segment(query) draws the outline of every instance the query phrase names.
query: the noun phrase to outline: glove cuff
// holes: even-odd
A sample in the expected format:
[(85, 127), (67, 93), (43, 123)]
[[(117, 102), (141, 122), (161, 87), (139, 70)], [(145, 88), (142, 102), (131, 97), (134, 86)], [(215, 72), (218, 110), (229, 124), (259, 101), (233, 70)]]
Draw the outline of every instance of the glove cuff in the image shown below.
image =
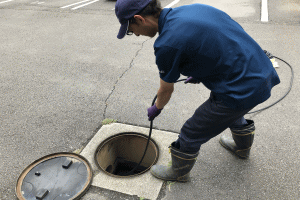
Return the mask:
[(162, 108), (163, 109), (158, 109), (155, 103), (154, 105), (156, 110), (160, 111), (164, 109)]

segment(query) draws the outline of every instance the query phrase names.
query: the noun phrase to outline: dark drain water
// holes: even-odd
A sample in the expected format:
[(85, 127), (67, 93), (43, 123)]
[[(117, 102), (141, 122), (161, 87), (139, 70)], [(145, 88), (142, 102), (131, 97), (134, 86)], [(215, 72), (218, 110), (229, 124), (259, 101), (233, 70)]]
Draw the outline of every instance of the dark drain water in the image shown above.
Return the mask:
[(154, 141), (151, 139), (146, 153), (144, 158), (142, 162), (139, 167), (135, 170), (133, 174), (129, 175), (127, 174), (135, 167), (136, 167), (143, 155), (147, 142), (147, 136), (138, 133), (130, 132), (125, 133), (121, 133), (113, 136), (105, 140), (99, 145), (95, 154), (95, 160), (99, 168), (109, 175), (116, 176), (132, 176), (141, 174), (145, 172), (150, 169), (153, 164), (155, 164), (158, 158), (158, 148)]
[[(119, 157), (117, 157), (114, 163), (114, 170), (111, 169), (113, 169), (113, 165), (109, 165), (106, 170), (106, 172), (116, 175), (122, 176), (126, 176), (133, 168), (137, 166), (138, 163), (126, 160), (126, 159)], [(133, 174), (137, 174), (142, 172), (148, 169), (146, 168), (148, 167), (140, 166), (133, 172)]]

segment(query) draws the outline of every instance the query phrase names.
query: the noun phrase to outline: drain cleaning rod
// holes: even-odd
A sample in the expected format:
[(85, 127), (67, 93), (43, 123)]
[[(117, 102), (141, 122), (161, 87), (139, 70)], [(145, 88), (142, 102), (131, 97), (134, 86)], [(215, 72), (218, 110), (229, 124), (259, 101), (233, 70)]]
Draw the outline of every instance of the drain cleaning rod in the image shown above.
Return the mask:
[[(135, 170), (139, 167), (144, 158), (147, 151), (148, 146), (150, 141), (153, 127), (153, 120), (151, 120), (150, 123), (150, 127), (149, 134), (146, 146), (144, 152), (144, 153), (140, 161), (132, 170), (128, 172), (125, 176), (132, 175), (133, 175)], [(153, 106), (157, 98), (157, 95), (156, 95), (152, 102), (151, 106)]]
[[(292, 66), (288, 63), (282, 59), (278, 57), (274, 56), (268, 52), (266, 50), (265, 52), (270, 59), (273, 58), (273, 57), (278, 59), (285, 63), (287, 65), (288, 65), (291, 71), (291, 74), (290, 85), (286, 93), (278, 100), (272, 104), (261, 109), (254, 111), (246, 113), (248, 114), (252, 114), (254, 113), (263, 111), (273, 106), (279, 102), (286, 97), (291, 90), (292, 88), (293, 83), (294, 73)], [(135, 167), (124, 176), (133, 175), (133, 173), (140, 165), (144, 158), (147, 151), (148, 146), (150, 141), (153, 127), (153, 120), (151, 120), (150, 123), (150, 127), (149, 134), (146, 146), (144, 152), (144, 153), (140, 161), (137, 165), (136, 167)], [(157, 95), (156, 95), (153, 100), (151, 106), (153, 106), (154, 105), (157, 98)], [(175, 82), (176, 83), (182, 81), (188, 80), (186, 79), (181, 79)]]
[[(150, 127), (149, 134), (146, 146), (144, 152), (144, 153), (140, 161), (132, 170), (128, 172), (125, 176), (133, 175), (134, 171), (139, 167), (144, 158), (147, 151), (148, 146), (150, 141), (153, 127), (153, 120), (151, 120), (150, 123)], [(151, 106), (153, 106), (154, 105), (157, 98), (157, 96), (156, 94), (152, 102)], [(179, 79), (181, 80), (177, 80), (175, 83), (182, 81), (188, 80), (186, 79)]]
[[(146, 146), (144, 152), (144, 153), (140, 161), (132, 170), (128, 172), (125, 176), (133, 175), (135, 170), (139, 167), (144, 158), (147, 151), (148, 146), (150, 141), (153, 127), (153, 120), (151, 120), (150, 123), (150, 127), (149, 134)], [(154, 105), (157, 98), (157, 96), (156, 94), (152, 102), (151, 106), (153, 106)], [(185, 81), (187, 79), (181, 79), (175, 82), (176, 83), (181, 81)]]

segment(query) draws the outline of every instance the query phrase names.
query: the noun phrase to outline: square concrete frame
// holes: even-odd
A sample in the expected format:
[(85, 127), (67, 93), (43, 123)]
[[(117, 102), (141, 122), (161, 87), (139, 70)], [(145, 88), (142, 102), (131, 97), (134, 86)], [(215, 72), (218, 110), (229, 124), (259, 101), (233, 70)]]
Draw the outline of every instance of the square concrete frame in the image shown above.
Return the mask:
[[(147, 172), (138, 176), (132, 177), (121, 178), (110, 176), (98, 169), (98, 168), (94, 160), (94, 155), (100, 143), (109, 137), (119, 133), (126, 132), (135, 132), (144, 134), (148, 136), (149, 134), (149, 128), (145, 128), (117, 123), (112, 123), (114, 124), (105, 125), (99, 130), (88, 144), (83, 150), (80, 154), (86, 158), (90, 163), (92, 167), (94, 173), (94, 177), (92, 183), (93, 186), (99, 187), (114, 191), (131, 195), (137, 195), (137, 196), (149, 199), (155, 199), (157, 198), (163, 183), (163, 181), (155, 178), (150, 173), (150, 171)], [(168, 148), (170, 144), (178, 138), (178, 134), (164, 131), (156, 130), (153, 129), (151, 138), (155, 141), (159, 149), (159, 157), (157, 163), (163, 165), (167, 165), (171, 159)]]

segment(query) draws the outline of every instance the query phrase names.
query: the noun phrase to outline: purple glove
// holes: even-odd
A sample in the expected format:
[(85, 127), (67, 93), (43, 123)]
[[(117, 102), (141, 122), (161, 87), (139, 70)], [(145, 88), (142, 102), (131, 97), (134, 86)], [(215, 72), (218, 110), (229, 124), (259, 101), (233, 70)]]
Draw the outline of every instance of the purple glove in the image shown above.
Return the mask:
[(154, 105), (147, 109), (148, 113), (148, 120), (150, 121), (154, 120), (154, 118), (158, 116), (161, 112), (162, 109), (158, 109), (155, 104)]
[(190, 76), (191, 77), (188, 77), (186, 81), (183, 83), (187, 84), (185, 83), (199, 84), (201, 81), (198, 80)]

